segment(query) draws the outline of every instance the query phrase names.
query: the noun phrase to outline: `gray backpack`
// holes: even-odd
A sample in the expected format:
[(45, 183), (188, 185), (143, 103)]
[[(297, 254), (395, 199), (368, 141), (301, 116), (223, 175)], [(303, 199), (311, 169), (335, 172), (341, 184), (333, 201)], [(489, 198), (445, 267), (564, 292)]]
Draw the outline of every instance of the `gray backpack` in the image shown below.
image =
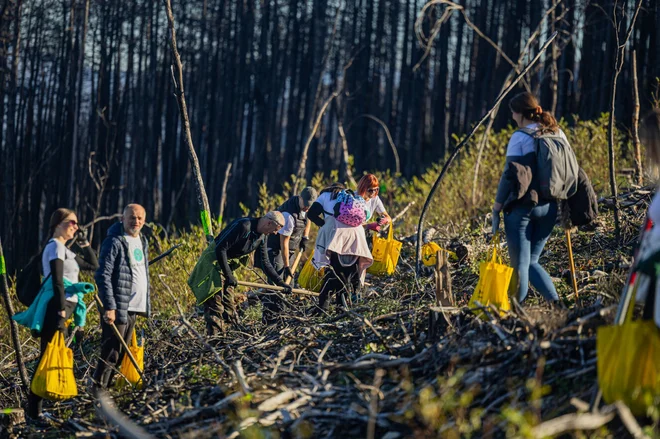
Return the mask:
[(522, 128), (518, 130), (534, 138), (536, 153), (536, 170), (535, 175), (540, 185), (540, 196), (545, 199), (556, 200), (565, 200), (571, 197), (577, 192), (579, 167), (574, 152), (566, 140), (558, 134), (542, 134), (534, 129)]

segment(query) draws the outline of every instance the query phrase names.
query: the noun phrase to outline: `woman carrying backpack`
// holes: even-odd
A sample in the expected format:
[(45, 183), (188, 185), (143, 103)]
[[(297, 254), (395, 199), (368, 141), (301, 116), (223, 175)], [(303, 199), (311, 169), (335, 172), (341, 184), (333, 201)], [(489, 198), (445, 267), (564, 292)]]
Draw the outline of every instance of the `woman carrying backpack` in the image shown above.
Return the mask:
[(505, 168), (500, 180), (496, 197), (492, 212), (492, 234), (498, 233), (500, 221), (500, 212), (504, 211), (504, 223), (509, 254), (518, 282), (512, 279), (510, 293), (516, 292), (517, 299), (521, 304), (527, 296), (529, 282), (547, 301), (556, 302), (560, 299), (550, 276), (539, 263), (539, 258), (556, 222), (558, 209), (556, 200), (543, 198), (541, 194), (539, 180), (536, 174), (536, 156), (535, 135), (557, 135), (568, 143), (567, 139), (552, 115), (542, 109), (535, 97), (527, 92), (522, 92), (513, 97), (508, 104), (513, 118), (519, 129), (513, 133), (507, 147)]
[(340, 183), (335, 183), (322, 191), (307, 213), (308, 218), (315, 224), (320, 227), (317, 237), (313, 261), (316, 268), (326, 267), (324, 280), (320, 293), (318, 307), (326, 310), (328, 298), (333, 294), (337, 294), (337, 303), (341, 304), (341, 294), (351, 287), (355, 292), (363, 283), (367, 268), (374, 262), (367, 243), (365, 234), (362, 225), (369, 215), (366, 211), (366, 205), (360, 197), (356, 197)]
[[(40, 335), (41, 357), (49, 343), (58, 330), (62, 331), (66, 337), (67, 329), (65, 323), (76, 307), (78, 299), (77, 295), (67, 295), (65, 291), (65, 280), (72, 284), (78, 284), (80, 270), (95, 271), (98, 267), (98, 260), (84, 234), (76, 235), (79, 229), (78, 219), (75, 213), (69, 209), (59, 208), (51, 216), (49, 226), (49, 234), (51, 238), (44, 249), (42, 256), (42, 268), (45, 280), (50, 276), (53, 289), (53, 297), (48, 303)], [(35, 421), (40, 417), (42, 409), (42, 398), (30, 392), (28, 399), (27, 416)], [(81, 255), (77, 255), (66, 246), (67, 241), (73, 240), (75, 236)]]
[(367, 174), (362, 177), (358, 183), (357, 190), (358, 195), (362, 197), (366, 201), (367, 207), (371, 214), (371, 217), (366, 220), (374, 219), (377, 214), (380, 217), (374, 222), (366, 223), (364, 226), (366, 230), (372, 230), (379, 232), (381, 228), (390, 222), (391, 218), (385, 209), (382, 201), (379, 196), (379, 182), (377, 177), (373, 174)]

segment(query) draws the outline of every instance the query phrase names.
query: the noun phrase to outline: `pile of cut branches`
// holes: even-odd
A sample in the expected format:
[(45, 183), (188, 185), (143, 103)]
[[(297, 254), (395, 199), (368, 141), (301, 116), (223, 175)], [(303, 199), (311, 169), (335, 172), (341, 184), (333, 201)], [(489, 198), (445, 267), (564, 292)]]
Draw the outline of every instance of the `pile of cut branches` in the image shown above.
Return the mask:
[[(451, 267), (457, 307), (438, 309), (435, 305), (433, 275), (417, 277), (412, 269), (413, 244), (406, 244), (397, 274), (392, 278), (368, 278), (369, 286), (346, 307), (338, 306), (319, 318), (306, 315), (312, 301), (288, 296), (289, 305), (277, 325), (264, 326), (258, 317), (259, 302), (246, 309), (243, 324), (218, 337), (205, 340), (194, 333), (205, 331), (198, 310), (186, 310), (185, 320), (192, 323), (192, 331), (177, 317), (150, 320), (145, 330), (146, 345), (145, 368), (146, 384), (142, 390), (110, 391), (115, 406), (147, 434), (157, 437), (260, 437), (261, 433), (299, 437), (466, 437), (470, 435), (488, 437), (539, 435), (581, 428), (593, 430), (605, 424), (616, 438), (630, 427), (624, 408), (609, 406), (597, 413), (584, 412), (596, 394), (596, 327), (611, 322), (643, 210), (637, 204), (623, 211), (624, 246), (616, 244), (606, 215), (598, 226), (575, 234), (574, 247), (579, 275), (581, 307), (575, 306), (570, 285), (557, 278), (556, 284), (568, 308), (550, 307), (533, 295), (524, 308), (514, 304), (511, 314), (504, 316), (485, 308), (486, 319), (478, 318), (465, 307), (477, 281), (476, 266), (488, 248), (479, 231), (453, 238), (470, 244), (472, 255)], [(88, 384), (98, 352), (100, 330), (93, 328), (74, 348), (80, 397), (47, 406), (53, 425), (45, 429), (18, 423), (1, 428), (20, 438), (38, 432), (41, 436), (118, 437), (118, 425), (100, 414)], [(14, 363), (0, 358), (0, 405), (16, 407), (23, 395)], [(551, 274), (559, 276), (567, 266), (562, 232), (554, 233), (541, 260)], [(428, 323), (432, 311), (444, 315), (441, 330), (429, 336)]]

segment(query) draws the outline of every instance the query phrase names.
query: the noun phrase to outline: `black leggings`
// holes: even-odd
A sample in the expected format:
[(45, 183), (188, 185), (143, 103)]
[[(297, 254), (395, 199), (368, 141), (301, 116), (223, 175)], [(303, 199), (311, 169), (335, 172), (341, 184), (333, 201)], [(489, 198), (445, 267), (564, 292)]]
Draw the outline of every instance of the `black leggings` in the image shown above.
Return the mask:
[(358, 290), (360, 286), (359, 267), (359, 257), (355, 263), (349, 266), (344, 266), (340, 263), (338, 254), (334, 252), (330, 252), (330, 266), (325, 268), (325, 273), (322, 288), (319, 297), (319, 305), (322, 309), (326, 307), (328, 298), (332, 295), (336, 293), (336, 300), (337, 304), (341, 304), (341, 294), (346, 292), (351, 293), (347, 289), (354, 291)]
[(654, 320), (654, 314), (656, 295), (656, 283), (658, 280), (656, 275), (653, 275), (652, 274), (646, 301), (644, 306), (642, 319), (647, 320)]

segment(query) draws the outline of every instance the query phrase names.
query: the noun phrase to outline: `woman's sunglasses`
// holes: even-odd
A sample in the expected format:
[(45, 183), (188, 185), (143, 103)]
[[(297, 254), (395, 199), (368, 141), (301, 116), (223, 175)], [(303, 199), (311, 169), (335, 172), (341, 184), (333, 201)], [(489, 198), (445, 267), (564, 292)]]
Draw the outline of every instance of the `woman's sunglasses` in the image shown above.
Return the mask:
[(371, 188), (367, 190), (367, 193), (375, 193), (379, 191), (379, 188)]
[(79, 223), (75, 220), (70, 220), (62, 222), (68, 224), (70, 226), (74, 226), (78, 227), (79, 225)]

